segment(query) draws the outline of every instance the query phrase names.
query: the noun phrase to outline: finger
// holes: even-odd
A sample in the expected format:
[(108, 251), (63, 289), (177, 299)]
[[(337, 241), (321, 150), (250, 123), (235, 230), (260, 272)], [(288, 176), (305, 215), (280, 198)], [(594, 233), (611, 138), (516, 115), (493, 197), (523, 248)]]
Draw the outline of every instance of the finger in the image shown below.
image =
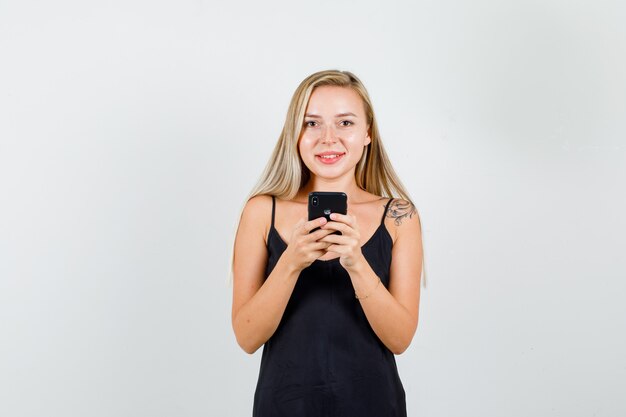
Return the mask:
[(305, 222), (302, 227), (303, 234), (307, 234), (312, 230), (325, 224), (327, 221), (325, 217), (319, 217), (321, 218), (314, 219), (310, 221)]
[(340, 245), (332, 244), (326, 248), (326, 253), (335, 253), (339, 255), (343, 255), (345, 251), (344, 248)]
[(347, 234), (345, 233), (351, 234), (351, 230), (353, 230), (353, 228), (346, 224), (337, 222), (335, 221), (331, 221), (323, 225), (322, 229), (326, 230), (328, 229), (337, 230), (341, 232), (343, 233), (341, 234)]
[(330, 218), (335, 221), (350, 225), (350, 226), (354, 227), (356, 223), (356, 218), (353, 216), (349, 214), (343, 215), (345, 214), (337, 213), (331, 213)]
[(318, 241), (311, 244), (310, 247), (313, 250), (325, 250), (333, 243), (327, 242)]
[(351, 243), (354, 239), (350, 237), (342, 235), (330, 234), (329, 235), (322, 238), (317, 241), (322, 242), (324, 242), (339, 245), (347, 245)]
[(316, 231), (309, 234), (309, 237), (308, 235), (310, 241), (317, 241), (322, 238), (328, 235), (333, 233), (333, 230), (329, 229), (320, 229)]

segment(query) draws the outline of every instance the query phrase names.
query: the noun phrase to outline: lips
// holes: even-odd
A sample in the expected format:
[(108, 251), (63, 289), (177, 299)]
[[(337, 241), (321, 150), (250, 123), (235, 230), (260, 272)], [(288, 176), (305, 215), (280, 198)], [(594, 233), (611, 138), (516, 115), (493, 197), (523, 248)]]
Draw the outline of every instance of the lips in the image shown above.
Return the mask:
[(325, 164), (332, 164), (342, 159), (345, 154), (346, 153), (338, 152), (327, 151), (316, 155), (316, 159), (321, 162)]

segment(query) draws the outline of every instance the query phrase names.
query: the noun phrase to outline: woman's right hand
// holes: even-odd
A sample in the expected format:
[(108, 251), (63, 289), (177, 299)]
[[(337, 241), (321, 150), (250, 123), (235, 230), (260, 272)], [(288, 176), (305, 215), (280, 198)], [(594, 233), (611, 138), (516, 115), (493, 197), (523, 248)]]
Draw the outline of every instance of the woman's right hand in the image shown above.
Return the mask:
[(334, 230), (328, 229), (320, 229), (310, 233), (310, 231), (327, 223), (325, 216), (309, 221), (302, 219), (295, 225), (292, 231), (288, 246), (281, 257), (284, 257), (286, 261), (299, 271), (303, 270), (312, 264), (317, 259), (324, 255), (327, 248), (332, 244), (327, 242), (316, 242), (320, 239), (334, 232)]

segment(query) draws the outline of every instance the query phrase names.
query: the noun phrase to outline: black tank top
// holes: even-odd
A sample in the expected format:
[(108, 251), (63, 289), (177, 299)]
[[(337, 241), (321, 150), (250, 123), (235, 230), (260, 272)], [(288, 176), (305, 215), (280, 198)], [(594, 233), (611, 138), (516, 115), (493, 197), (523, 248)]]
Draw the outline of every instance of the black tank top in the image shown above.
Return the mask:
[[(405, 393), (397, 371), (394, 355), (378, 338), (370, 326), (354, 291), (349, 275), (337, 258), (325, 261), (318, 259), (301, 272), (277, 329), (263, 347), (259, 377), (255, 393), (253, 417), (331, 417), (396, 417), (406, 417)], [(384, 223), (385, 216), (392, 199), (387, 202), (379, 227), (362, 248), (363, 255), (385, 287), (388, 287), (391, 259), (392, 239)], [(267, 278), (287, 246), (274, 227), (275, 200), (272, 196), (272, 220), (267, 239), (268, 261), (265, 274)]]

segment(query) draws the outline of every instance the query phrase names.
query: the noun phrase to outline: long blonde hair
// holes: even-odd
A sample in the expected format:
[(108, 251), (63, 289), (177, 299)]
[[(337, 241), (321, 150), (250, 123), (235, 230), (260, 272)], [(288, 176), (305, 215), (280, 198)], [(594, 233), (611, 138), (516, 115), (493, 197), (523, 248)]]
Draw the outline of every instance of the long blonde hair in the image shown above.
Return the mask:
[(358, 187), (375, 195), (386, 197), (400, 197), (412, 203), (408, 193), (397, 176), (384, 150), (372, 104), (368, 93), (361, 81), (350, 71), (326, 70), (312, 74), (302, 81), (296, 90), (290, 102), (284, 126), (263, 174), (251, 192), (246, 201), (257, 195), (266, 194), (288, 200), (292, 199), (310, 178), (310, 171), (303, 162), (298, 151), (298, 143), (303, 126), (304, 116), (309, 99), (315, 88), (322, 86), (338, 86), (352, 89), (363, 99), (371, 142), (366, 146), (355, 171), (355, 178)]
[[(365, 148), (355, 170), (355, 179), (358, 187), (375, 195), (391, 198), (399, 197), (413, 204), (412, 200), (395, 172), (382, 144), (371, 100), (363, 83), (350, 71), (325, 70), (314, 73), (303, 80), (293, 94), (282, 131), (261, 177), (248, 196), (245, 202), (258, 195), (271, 195), (288, 200), (292, 199), (310, 178), (310, 172), (302, 160), (298, 150), (298, 144), (304, 121), (304, 115), (311, 95), (315, 88), (323, 86), (338, 86), (352, 89), (362, 98), (369, 127), (370, 142)], [(231, 259), (231, 275), (234, 258), (234, 241)]]

